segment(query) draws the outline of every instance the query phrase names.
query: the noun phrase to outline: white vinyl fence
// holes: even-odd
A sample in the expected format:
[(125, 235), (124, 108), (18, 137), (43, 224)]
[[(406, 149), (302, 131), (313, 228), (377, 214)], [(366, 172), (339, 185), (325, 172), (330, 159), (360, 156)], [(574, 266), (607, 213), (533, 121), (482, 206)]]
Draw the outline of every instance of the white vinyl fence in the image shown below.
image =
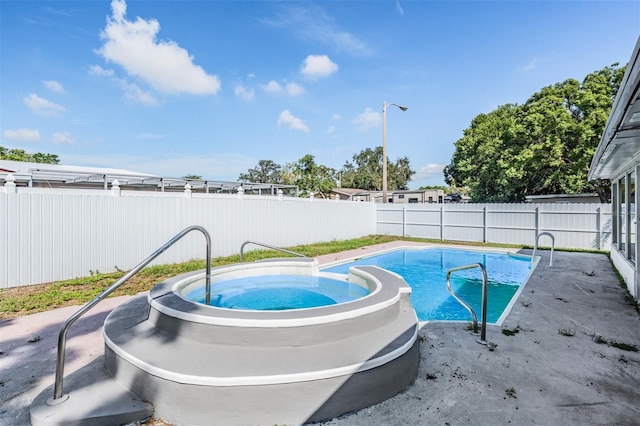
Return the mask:
[[(42, 283), (88, 275), (92, 273), (131, 269), (188, 225), (201, 225), (212, 235), (212, 257), (238, 254), (242, 243), (249, 239), (281, 247), (355, 238), (376, 233), (375, 204), (268, 196), (178, 193), (137, 191), (33, 188), (0, 188), (0, 288)], [(205, 240), (201, 233), (192, 232), (157, 258), (156, 265), (205, 258)], [(249, 244), (247, 251), (260, 248)]]
[[(253, 240), (280, 247), (287, 247), (325, 241), (350, 239), (373, 234), (383, 234), (455, 241), (471, 241), (533, 245), (537, 232), (549, 231), (554, 234), (556, 247), (608, 250), (611, 237), (611, 209), (609, 204), (413, 204), (400, 205), (266, 196), (134, 191), (33, 188), (0, 188), (0, 288), (43, 283), (88, 275), (92, 273), (131, 269), (188, 225), (201, 225), (211, 233), (213, 257), (237, 254), (243, 241)], [(201, 233), (191, 233), (156, 259), (156, 265), (205, 258), (205, 242)], [(546, 236), (539, 243), (545, 247), (551, 244)], [(250, 244), (248, 250), (259, 248)]]
[[(549, 204), (433, 204), (377, 205), (377, 233), (392, 235), (443, 240), (534, 245), (536, 236), (540, 232), (549, 231), (555, 236), (555, 247), (587, 249), (608, 250), (611, 239), (611, 204)], [(551, 238), (542, 236), (539, 242), (540, 246), (551, 246)]]

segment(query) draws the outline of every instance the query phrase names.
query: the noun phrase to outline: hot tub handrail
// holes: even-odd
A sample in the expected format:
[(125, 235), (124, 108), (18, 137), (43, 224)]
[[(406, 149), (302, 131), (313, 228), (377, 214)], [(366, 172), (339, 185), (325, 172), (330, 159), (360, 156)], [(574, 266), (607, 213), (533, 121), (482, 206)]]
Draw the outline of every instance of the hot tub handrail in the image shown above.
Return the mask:
[(306, 255), (295, 252), (285, 249), (258, 242), (252, 240), (248, 240), (243, 242), (240, 249), (240, 262), (244, 262), (244, 247), (248, 244), (252, 244), (265, 247), (274, 250), (279, 251), (300, 257), (307, 257)]
[(488, 280), (485, 266), (481, 262), (449, 269), (446, 276), (446, 285), (449, 292), (457, 301), (471, 313), (473, 322), (473, 333), (478, 334), (478, 323), (476, 314), (473, 308), (459, 297), (451, 288), (450, 277), (453, 272), (479, 267), (481, 270), (483, 282), (482, 285), (482, 294), (481, 307), (482, 311), (481, 328), (480, 333), (481, 337), (478, 339), (478, 343), (487, 344), (486, 337), (487, 298), (487, 294), (488, 288), (487, 284)]
[(60, 330), (58, 340), (57, 356), (55, 377), (54, 394), (53, 398), (49, 399), (47, 403), (53, 405), (63, 402), (68, 398), (68, 395), (62, 395), (66, 342), (66, 337), (68, 330), (73, 323), (120, 286), (189, 232), (196, 230), (202, 232), (206, 240), (206, 273), (207, 299), (210, 298), (209, 290), (210, 286), (211, 256), (211, 239), (209, 233), (201, 226), (194, 225), (186, 228), (179, 233), (122, 277), (115, 283), (102, 292), (91, 301), (86, 304), (64, 322)]

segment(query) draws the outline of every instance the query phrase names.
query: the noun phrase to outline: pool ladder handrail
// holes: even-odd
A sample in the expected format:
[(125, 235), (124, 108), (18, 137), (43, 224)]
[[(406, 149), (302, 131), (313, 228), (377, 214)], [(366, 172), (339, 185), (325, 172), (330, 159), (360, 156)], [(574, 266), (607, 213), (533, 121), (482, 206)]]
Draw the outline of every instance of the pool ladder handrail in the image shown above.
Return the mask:
[(469, 311), (472, 316), (473, 324), (473, 334), (478, 334), (478, 325), (477, 316), (473, 308), (463, 300), (452, 290), (450, 282), (450, 277), (453, 272), (475, 268), (477, 267), (481, 269), (482, 277), (483, 281), (482, 286), (482, 299), (481, 303), (482, 313), (480, 337), (477, 341), (479, 343), (485, 345), (487, 344), (486, 337), (486, 326), (488, 281), (486, 269), (482, 263), (471, 264), (449, 269), (446, 278), (446, 285), (449, 292), (459, 303)]
[(535, 260), (535, 256), (538, 246), (539, 238), (542, 236), (549, 236), (551, 239), (551, 246), (550, 259), (549, 266), (552, 267), (553, 265), (553, 255), (555, 242), (555, 238), (553, 234), (550, 232), (545, 231), (537, 234), (534, 246), (532, 256), (531, 262), (532, 266)]
[(57, 354), (54, 391), (54, 396), (47, 401), (47, 405), (56, 405), (68, 400), (68, 394), (63, 394), (63, 379), (65, 358), (66, 338), (68, 330), (73, 323), (128, 280), (167, 249), (188, 233), (195, 230), (202, 232), (206, 240), (206, 291), (207, 305), (210, 301), (211, 239), (209, 233), (201, 226), (194, 225), (184, 229), (117, 281), (85, 305), (65, 321), (59, 332)]
[(260, 246), (274, 250), (290, 254), (295, 256), (302, 257), (307, 257), (306, 255), (295, 252), (289, 250), (259, 242), (251, 240), (246, 240), (248, 241), (243, 242), (240, 249), (240, 262), (244, 262), (244, 247), (248, 244), (252, 244)]

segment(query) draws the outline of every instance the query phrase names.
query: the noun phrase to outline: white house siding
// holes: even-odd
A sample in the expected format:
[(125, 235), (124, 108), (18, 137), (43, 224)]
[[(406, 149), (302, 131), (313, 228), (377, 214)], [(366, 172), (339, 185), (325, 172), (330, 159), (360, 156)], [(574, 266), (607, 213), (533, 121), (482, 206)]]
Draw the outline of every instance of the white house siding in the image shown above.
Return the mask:
[(622, 278), (625, 282), (627, 288), (634, 298), (638, 299), (639, 296), (637, 287), (635, 284), (635, 275), (636, 273), (635, 266), (628, 262), (623, 253), (617, 250), (611, 249), (610, 255), (612, 262)]

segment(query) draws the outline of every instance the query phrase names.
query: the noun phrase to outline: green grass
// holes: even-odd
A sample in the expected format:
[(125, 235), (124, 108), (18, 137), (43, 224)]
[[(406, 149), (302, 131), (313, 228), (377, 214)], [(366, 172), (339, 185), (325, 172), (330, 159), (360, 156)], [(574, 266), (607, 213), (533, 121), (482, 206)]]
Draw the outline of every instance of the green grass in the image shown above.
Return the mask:
[[(0, 289), (0, 320), (36, 313), (62, 307), (83, 304), (91, 300), (123, 276), (126, 272), (114, 267), (119, 272), (105, 273), (91, 270), (89, 276), (46, 284)], [(471, 242), (449, 241), (380, 235), (373, 235), (349, 240), (324, 242), (301, 246), (287, 247), (286, 249), (311, 257), (315, 257), (393, 241), (410, 241), (463, 246), (476, 246), (520, 249), (532, 246)], [(132, 295), (149, 290), (158, 283), (177, 274), (205, 268), (205, 260), (194, 260), (183, 263), (160, 265), (148, 267), (136, 274), (111, 295), (113, 296)], [(245, 253), (245, 261), (253, 261), (266, 258), (287, 256), (283, 253), (270, 250), (253, 250)], [(212, 267), (239, 262), (239, 255), (212, 258)]]
[[(90, 271), (90, 276), (50, 283), (6, 289), (0, 289), (0, 320), (36, 313), (62, 307), (83, 304), (91, 300), (123, 276), (127, 272), (119, 270), (112, 273), (101, 273), (97, 271)], [(111, 296), (132, 295), (149, 290), (158, 283), (177, 274), (206, 268), (204, 260), (194, 260), (182, 263), (159, 265), (147, 267), (132, 277), (112, 294)], [(416, 241), (427, 241), (423, 239), (393, 237), (393, 236), (374, 235), (350, 240), (326, 242), (302, 246), (288, 247), (289, 250), (313, 257), (399, 240)], [(253, 261), (266, 258), (289, 256), (283, 253), (270, 250), (253, 250), (245, 253), (244, 261)], [(212, 267), (239, 262), (239, 255), (212, 258)]]
[(631, 344), (617, 341), (613, 339), (607, 339), (600, 335), (593, 335), (593, 341), (598, 344), (606, 344), (609, 346), (615, 347), (622, 350), (634, 352), (638, 352), (639, 348), (635, 344)]

